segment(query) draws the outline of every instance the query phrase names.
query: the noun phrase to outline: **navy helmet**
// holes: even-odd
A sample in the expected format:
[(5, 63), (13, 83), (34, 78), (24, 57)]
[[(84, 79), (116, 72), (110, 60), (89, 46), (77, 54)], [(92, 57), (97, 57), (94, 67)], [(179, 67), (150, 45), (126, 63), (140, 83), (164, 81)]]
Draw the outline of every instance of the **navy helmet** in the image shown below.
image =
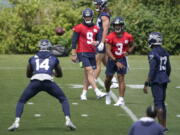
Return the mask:
[[(92, 24), (93, 23), (94, 11), (91, 9), (90, 8), (86, 8), (86, 9), (82, 11), (82, 15), (84, 22), (84, 23), (88, 25), (88, 24)], [(91, 19), (90, 20), (86, 20), (86, 17), (91, 17)]]
[(39, 41), (38, 46), (39, 46), (41, 50), (47, 50), (52, 47), (52, 45), (50, 41), (46, 39), (43, 39)]
[(148, 107), (147, 108), (146, 113), (148, 117), (150, 117), (155, 118), (157, 115), (157, 110), (154, 106), (150, 106)]
[(162, 45), (163, 38), (160, 32), (151, 32), (149, 35), (148, 40), (148, 44), (150, 48), (152, 45)]
[[(122, 33), (120, 32), (124, 31), (125, 26), (125, 22), (123, 18), (118, 16), (119, 17), (115, 17), (112, 22), (112, 24), (113, 28), (116, 33)], [(117, 26), (119, 27), (116, 27)]]
[(94, 5), (98, 5), (100, 7), (96, 8), (96, 11), (99, 11), (106, 7), (107, 3), (107, 0), (94, 0), (93, 4), (94, 2)]

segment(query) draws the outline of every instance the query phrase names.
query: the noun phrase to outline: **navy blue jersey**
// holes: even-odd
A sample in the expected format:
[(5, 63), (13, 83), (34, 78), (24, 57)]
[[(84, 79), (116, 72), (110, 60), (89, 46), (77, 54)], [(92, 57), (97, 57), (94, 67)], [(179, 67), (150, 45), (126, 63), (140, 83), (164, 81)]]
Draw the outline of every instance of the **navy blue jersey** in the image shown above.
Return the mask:
[(160, 46), (155, 46), (157, 47), (154, 47), (148, 55), (149, 64), (150, 68), (149, 74), (148, 76), (150, 80), (150, 83), (156, 83), (160, 84), (169, 82), (169, 77), (171, 69), (169, 58), (169, 53), (164, 49)]
[(100, 29), (100, 33), (104, 32), (103, 31), (103, 29), (102, 18), (101, 20), (102, 16), (105, 16), (109, 18), (110, 21), (110, 14), (106, 12), (101, 12), (98, 17), (97, 19), (97, 23), (96, 24), (99, 28)]
[(38, 74), (45, 74), (52, 75), (53, 71), (53, 70), (58, 63), (59, 65), (59, 60), (54, 55), (48, 51), (40, 51), (34, 56), (33, 56), (29, 59), (29, 63), (31, 67), (33, 70), (33, 75)]

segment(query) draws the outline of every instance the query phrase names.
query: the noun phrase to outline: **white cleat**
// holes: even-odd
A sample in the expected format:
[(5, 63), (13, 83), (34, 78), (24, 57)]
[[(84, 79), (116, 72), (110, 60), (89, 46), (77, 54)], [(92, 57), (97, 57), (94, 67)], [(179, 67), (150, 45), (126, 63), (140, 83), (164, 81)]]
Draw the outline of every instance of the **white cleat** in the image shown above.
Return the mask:
[(7, 129), (10, 131), (14, 131), (19, 128), (19, 123), (15, 122)]
[(82, 94), (80, 97), (81, 100), (87, 100), (87, 99), (86, 95)]
[(113, 105), (116, 106), (121, 106), (125, 105), (125, 103), (123, 99), (120, 100), (120, 99)]
[(114, 82), (113, 82), (110, 87), (110, 88), (115, 89), (119, 87), (119, 84)]
[(96, 95), (98, 99), (102, 98), (106, 96), (106, 93), (100, 91), (96, 93)]
[(111, 98), (109, 94), (107, 94), (106, 97), (105, 101), (106, 105), (110, 105), (111, 103)]
[(73, 124), (71, 120), (66, 120), (66, 121), (65, 125), (71, 130), (76, 130), (76, 126)]

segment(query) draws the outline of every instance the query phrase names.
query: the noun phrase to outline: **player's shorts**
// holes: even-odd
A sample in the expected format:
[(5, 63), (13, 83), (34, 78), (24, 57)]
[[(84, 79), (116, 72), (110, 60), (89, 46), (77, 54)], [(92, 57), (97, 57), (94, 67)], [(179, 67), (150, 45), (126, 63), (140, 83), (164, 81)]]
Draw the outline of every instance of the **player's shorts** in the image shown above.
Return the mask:
[(116, 60), (120, 62), (125, 66), (125, 67), (121, 69), (118, 69), (115, 62), (113, 62), (115, 61), (110, 58), (108, 58), (108, 61), (106, 67), (106, 73), (105, 71), (106, 75), (114, 75), (115, 73), (119, 74), (123, 74), (122, 75), (127, 73), (127, 62), (125, 57), (121, 58)]
[(154, 98), (154, 103), (155, 107), (157, 107), (159, 109), (163, 109), (165, 107), (165, 103), (166, 93), (167, 83), (160, 84), (156, 83), (155, 83), (151, 84), (151, 86), (152, 94)]
[(95, 52), (94, 54), (90, 53), (92, 54), (86, 53), (78, 53), (77, 55), (80, 62), (82, 62), (82, 66), (85, 67), (89, 67), (90, 66), (94, 69), (96, 69), (96, 63)]

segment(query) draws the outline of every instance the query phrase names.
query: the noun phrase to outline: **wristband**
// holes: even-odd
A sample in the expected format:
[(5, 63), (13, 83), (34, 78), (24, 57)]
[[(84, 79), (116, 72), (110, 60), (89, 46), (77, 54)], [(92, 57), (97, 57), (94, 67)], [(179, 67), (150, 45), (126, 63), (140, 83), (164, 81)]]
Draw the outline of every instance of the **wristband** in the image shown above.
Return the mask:
[(146, 86), (146, 88), (149, 84), (149, 82), (145, 81), (144, 86)]

